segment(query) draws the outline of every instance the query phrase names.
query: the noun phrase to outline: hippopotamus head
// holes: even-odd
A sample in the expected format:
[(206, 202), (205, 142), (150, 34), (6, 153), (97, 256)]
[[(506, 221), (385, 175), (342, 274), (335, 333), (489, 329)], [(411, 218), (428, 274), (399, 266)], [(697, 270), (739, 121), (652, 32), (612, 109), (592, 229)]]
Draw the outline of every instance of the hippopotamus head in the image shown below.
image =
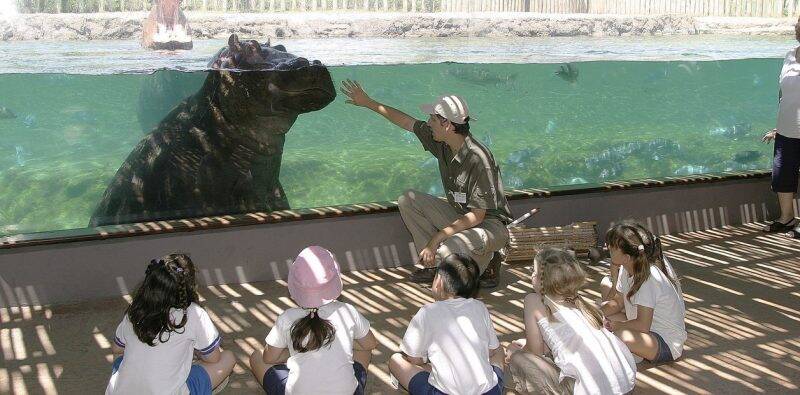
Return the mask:
[(320, 110), (333, 101), (336, 95), (334, 86), (327, 68), (318, 60), (310, 61), (287, 52), (282, 45), (261, 44), (254, 40), (240, 41), (236, 35), (231, 35), (227, 47), (221, 49), (208, 64), (213, 73), (219, 73), (218, 94), (226, 118), (234, 117), (237, 125), (251, 125), (263, 132), (274, 134), (287, 132), (299, 114)]

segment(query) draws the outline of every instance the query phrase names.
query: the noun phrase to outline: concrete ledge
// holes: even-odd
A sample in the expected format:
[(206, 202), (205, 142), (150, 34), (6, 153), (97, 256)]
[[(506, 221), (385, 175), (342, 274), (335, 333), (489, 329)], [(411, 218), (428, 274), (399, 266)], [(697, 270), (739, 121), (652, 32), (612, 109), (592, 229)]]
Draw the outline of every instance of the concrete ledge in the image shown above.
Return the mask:
[[(189, 252), (201, 270), (199, 282), (206, 285), (274, 280), (286, 277), (288, 265), (300, 250), (310, 244), (322, 245), (336, 253), (345, 271), (393, 267), (413, 264), (416, 253), (398, 212), (389, 210), (375, 214), (318, 219), (172, 233), (149, 234), (133, 237), (31, 246), (3, 250), (0, 254), (0, 307), (90, 300), (128, 294), (142, 278), (142, 265), (154, 257), (175, 251)], [(538, 206), (542, 212), (527, 223), (537, 226), (561, 225), (584, 220), (597, 221), (601, 233), (613, 221), (636, 217), (661, 234), (702, 230), (763, 220), (775, 212), (774, 197), (769, 188), (769, 177), (727, 179), (715, 182), (665, 186), (653, 188), (623, 188), (606, 191), (522, 198), (511, 200), (512, 211), (518, 215)]]

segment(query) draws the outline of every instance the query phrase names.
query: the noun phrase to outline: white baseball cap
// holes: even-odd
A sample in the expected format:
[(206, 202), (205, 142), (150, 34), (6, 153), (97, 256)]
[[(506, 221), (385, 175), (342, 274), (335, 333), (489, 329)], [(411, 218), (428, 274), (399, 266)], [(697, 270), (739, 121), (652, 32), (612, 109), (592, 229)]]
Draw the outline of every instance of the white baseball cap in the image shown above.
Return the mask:
[(421, 105), (419, 109), (428, 114), (436, 114), (441, 116), (453, 123), (460, 124), (464, 124), (469, 116), (469, 110), (467, 104), (460, 96), (454, 95), (443, 95), (434, 103)]

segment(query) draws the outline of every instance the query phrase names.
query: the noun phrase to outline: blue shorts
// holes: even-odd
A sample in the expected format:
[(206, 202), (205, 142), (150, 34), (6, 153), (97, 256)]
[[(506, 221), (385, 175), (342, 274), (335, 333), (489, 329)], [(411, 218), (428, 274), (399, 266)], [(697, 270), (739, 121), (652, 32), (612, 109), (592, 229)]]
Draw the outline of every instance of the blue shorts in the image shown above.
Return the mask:
[(655, 332), (651, 331), (650, 333), (656, 340), (658, 344), (658, 351), (656, 357), (652, 360), (648, 361), (655, 364), (670, 362), (674, 360), (670, 348), (661, 336)]
[(776, 134), (774, 144), (774, 152), (771, 187), (774, 192), (786, 192), (793, 193), (797, 192), (800, 167), (800, 138), (792, 138), (786, 137), (780, 134)]
[[(263, 388), (268, 395), (284, 395), (287, 381), (290, 371), (286, 364), (277, 364), (279, 365), (274, 365), (268, 369), (263, 378)], [(362, 395), (365, 393), (365, 389), (367, 377), (367, 371), (359, 362), (353, 361), (353, 371), (358, 383), (354, 395)]]
[[(191, 395), (212, 395), (211, 381), (210, 377), (205, 369), (199, 365), (192, 365), (188, 378), (186, 379), (186, 383), (189, 389)], [(124, 357), (122, 356), (116, 358), (112, 366), (112, 374), (118, 370)]]
[[(447, 395), (433, 386), (429, 382), (430, 372), (425, 371), (415, 374), (410, 381), (408, 391), (410, 395)], [(504, 380), (503, 370), (496, 366), (492, 365), (492, 368), (496, 375), (498, 380), (497, 385), (488, 391), (483, 394), (485, 395), (502, 395), (503, 392)]]

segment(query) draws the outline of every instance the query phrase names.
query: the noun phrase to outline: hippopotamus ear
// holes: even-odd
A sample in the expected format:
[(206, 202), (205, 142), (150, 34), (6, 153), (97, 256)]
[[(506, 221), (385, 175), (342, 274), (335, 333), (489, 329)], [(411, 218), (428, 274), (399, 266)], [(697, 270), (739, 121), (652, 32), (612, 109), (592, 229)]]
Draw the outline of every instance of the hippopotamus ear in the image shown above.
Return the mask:
[(231, 34), (228, 41), (228, 45), (230, 50), (233, 51), (238, 51), (240, 47), (240, 42), (237, 35), (235, 34)]

